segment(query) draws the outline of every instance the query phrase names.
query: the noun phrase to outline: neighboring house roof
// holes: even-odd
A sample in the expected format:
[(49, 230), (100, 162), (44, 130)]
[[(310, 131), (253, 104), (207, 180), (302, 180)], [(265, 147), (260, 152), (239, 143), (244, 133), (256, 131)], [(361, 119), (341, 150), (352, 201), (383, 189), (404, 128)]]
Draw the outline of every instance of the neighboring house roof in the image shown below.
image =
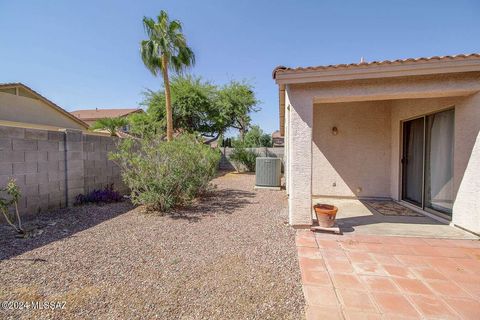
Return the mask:
[(272, 138), (281, 138), (283, 137), (280, 132), (280, 130), (277, 130), (272, 133)]
[(273, 71), (272, 75), (273, 79), (276, 79), (277, 75), (281, 73), (296, 72), (301, 72), (325, 70), (346, 69), (356, 68), (363, 67), (382, 66), (387, 65), (402, 65), (416, 63), (420, 62), (443, 61), (456, 61), (480, 58), (480, 53), (474, 53), (470, 54), (461, 54), (455, 55), (437, 56), (391, 60), (376, 61), (368, 62), (362, 61), (359, 63), (342, 64), (326, 65), (312, 66), (306, 67), (296, 67), (292, 68), (283, 66), (277, 66)]
[(29, 87), (22, 83), (0, 83), (0, 89), (21, 88), (30, 94), (30, 98), (36, 98), (43, 102), (50, 107), (67, 117), (74, 121), (86, 129), (90, 126), (83, 121), (74, 116), (67, 111), (62, 108), (48, 99)]
[(89, 121), (96, 120), (104, 118), (111, 118), (122, 117), (127, 116), (133, 113), (142, 112), (144, 111), (140, 108), (120, 109), (100, 109), (96, 109), (84, 110), (80, 110), (72, 111), (71, 114), (80, 119), (85, 121)]

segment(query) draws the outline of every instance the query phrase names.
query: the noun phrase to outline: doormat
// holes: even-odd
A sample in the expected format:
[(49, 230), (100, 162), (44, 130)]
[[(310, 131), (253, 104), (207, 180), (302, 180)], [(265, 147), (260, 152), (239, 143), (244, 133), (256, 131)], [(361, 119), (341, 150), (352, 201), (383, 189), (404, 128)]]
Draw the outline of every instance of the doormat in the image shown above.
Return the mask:
[(364, 200), (361, 202), (368, 207), (383, 215), (388, 216), (400, 216), (419, 217), (423, 217), (423, 215), (411, 209), (401, 205), (393, 201), (387, 200)]

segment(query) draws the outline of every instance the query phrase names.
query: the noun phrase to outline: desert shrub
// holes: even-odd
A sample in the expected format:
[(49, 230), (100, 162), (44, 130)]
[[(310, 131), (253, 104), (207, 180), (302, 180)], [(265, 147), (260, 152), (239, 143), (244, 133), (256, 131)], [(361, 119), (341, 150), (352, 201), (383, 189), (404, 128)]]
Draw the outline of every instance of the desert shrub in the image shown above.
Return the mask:
[[(21, 196), (21, 192), (14, 179), (10, 179), (7, 184), (5, 188), (0, 188), (0, 210), (5, 218), (5, 219), (10, 226), (15, 229), (16, 232), (20, 234), (24, 234), (25, 232), (22, 227), (20, 215), (18, 209), (18, 201)], [(14, 206), (15, 214), (10, 211), (10, 207)], [(17, 222), (14, 221), (16, 217)]]
[(80, 205), (90, 203), (108, 203), (119, 202), (123, 200), (123, 196), (119, 192), (115, 191), (112, 183), (103, 189), (96, 189), (86, 194), (80, 194), (76, 196), (74, 205)]
[(239, 143), (234, 148), (229, 158), (234, 164), (238, 172), (243, 170), (241, 169), (246, 169), (246, 171), (254, 172), (256, 165), (256, 159), (259, 155), (254, 151), (246, 149), (243, 145)]
[(110, 154), (110, 158), (121, 167), (123, 180), (130, 189), (132, 202), (136, 204), (145, 205), (147, 210), (165, 212), (177, 206), (186, 204), (207, 190), (211, 180), (216, 174), (220, 158), (220, 152), (198, 141), (193, 134), (184, 134), (169, 142), (164, 141), (161, 136), (150, 137), (142, 140), (125, 139), (120, 144), (117, 152)]

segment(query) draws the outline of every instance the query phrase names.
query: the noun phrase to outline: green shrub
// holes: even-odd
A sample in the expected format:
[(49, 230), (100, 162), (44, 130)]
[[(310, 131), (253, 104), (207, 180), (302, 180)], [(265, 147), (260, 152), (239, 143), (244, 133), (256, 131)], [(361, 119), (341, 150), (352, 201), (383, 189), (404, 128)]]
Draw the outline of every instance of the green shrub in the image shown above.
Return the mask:
[(234, 148), (231, 155), (229, 157), (235, 166), (237, 171), (241, 171), (245, 170), (251, 172), (255, 172), (256, 163), (256, 159), (259, 155), (255, 152), (247, 149), (240, 144), (237, 144)]
[(210, 184), (211, 179), (215, 176), (220, 159), (220, 152), (198, 141), (195, 136), (186, 134), (176, 138), (170, 142), (165, 142), (159, 135), (141, 140), (127, 139), (121, 142), (117, 152), (110, 154), (110, 158), (116, 162), (122, 169), (122, 178), (131, 191), (131, 199), (134, 204), (145, 205), (147, 210), (167, 212), (175, 206), (184, 205), (207, 190)]

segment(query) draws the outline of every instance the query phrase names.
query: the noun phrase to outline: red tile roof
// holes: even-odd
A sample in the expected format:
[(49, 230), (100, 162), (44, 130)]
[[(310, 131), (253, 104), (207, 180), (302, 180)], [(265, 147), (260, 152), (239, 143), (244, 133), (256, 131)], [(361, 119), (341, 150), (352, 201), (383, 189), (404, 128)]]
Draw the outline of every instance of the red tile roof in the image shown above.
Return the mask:
[(82, 120), (95, 120), (105, 118), (109, 118), (122, 117), (137, 112), (143, 112), (143, 110), (138, 108), (132, 109), (102, 109), (80, 110), (72, 111), (71, 114), (78, 118)]
[(438, 56), (426, 57), (414, 58), (391, 60), (365, 62), (345, 64), (325, 65), (305, 67), (297, 67), (293, 68), (282, 66), (277, 66), (273, 71), (272, 75), (275, 80), (276, 74), (278, 73), (290, 71), (311, 71), (352, 68), (373, 66), (386, 65), (395, 65), (411, 63), (432, 61), (437, 60), (463, 60), (471, 58), (480, 58), (480, 53), (473, 53), (471, 54), (462, 54), (454, 55)]

